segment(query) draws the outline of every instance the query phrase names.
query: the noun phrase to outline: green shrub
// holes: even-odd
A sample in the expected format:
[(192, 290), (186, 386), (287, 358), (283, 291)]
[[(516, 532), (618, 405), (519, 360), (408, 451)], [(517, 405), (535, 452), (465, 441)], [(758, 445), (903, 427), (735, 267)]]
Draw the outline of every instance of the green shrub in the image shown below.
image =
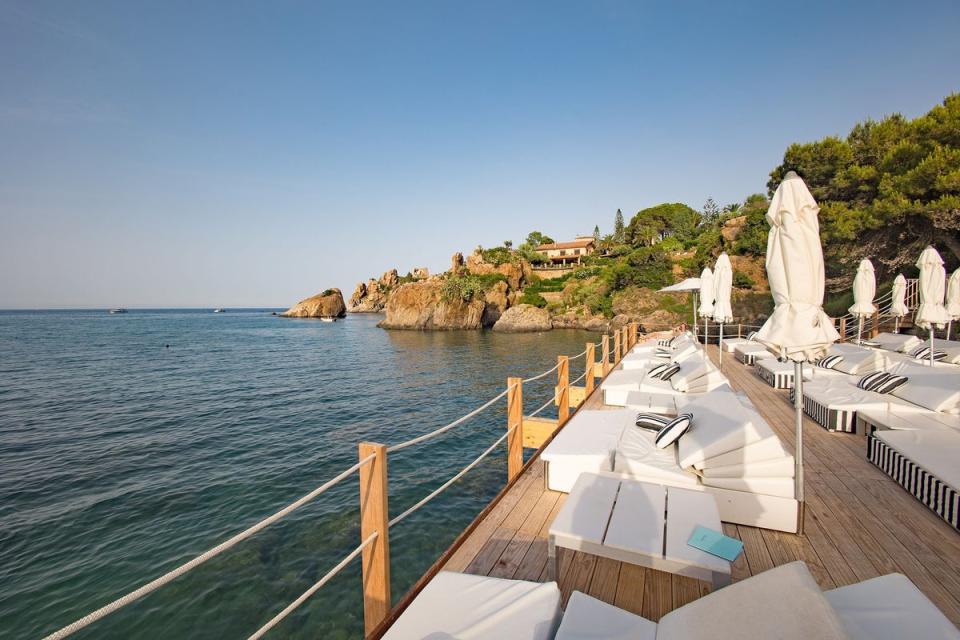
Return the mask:
[(548, 304), (546, 299), (538, 293), (529, 291), (529, 290), (525, 290), (518, 303), (532, 305), (541, 308), (545, 308)]
[(441, 290), (441, 297), (448, 302), (458, 301), (469, 302), (478, 297), (491, 288), (498, 282), (506, 281), (506, 276), (499, 273), (479, 275), (448, 275), (444, 280)]
[(506, 263), (513, 262), (517, 259), (514, 254), (510, 249), (501, 246), (490, 249), (482, 249), (481, 254), (485, 261), (498, 266)]
[(328, 296), (333, 294), (333, 290), (331, 289), (325, 289), (321, 294), (321, 296)]
[(747, 274), (741, 271), (734, 271), (732, 285), (737, 288), (751, 288), (755, 286), (755, 280)]

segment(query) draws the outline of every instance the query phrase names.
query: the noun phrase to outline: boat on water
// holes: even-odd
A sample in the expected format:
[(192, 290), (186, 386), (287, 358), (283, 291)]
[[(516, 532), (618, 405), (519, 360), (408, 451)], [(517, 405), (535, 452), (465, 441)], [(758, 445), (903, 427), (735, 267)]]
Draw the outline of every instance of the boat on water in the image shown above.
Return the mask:
[(323, 322), (336, 322), (336, 318), (330, 317), (322, 317), (319, 319)]
[(225, 309), (221, 308), (217, 308), (213, 310), (213, 313), (224, 313), (225, 311)]
[(108, 310), (109, 315), (110, 314), (122, 314), (127, 313), (127, 309), (123, 308), (113, 308)]

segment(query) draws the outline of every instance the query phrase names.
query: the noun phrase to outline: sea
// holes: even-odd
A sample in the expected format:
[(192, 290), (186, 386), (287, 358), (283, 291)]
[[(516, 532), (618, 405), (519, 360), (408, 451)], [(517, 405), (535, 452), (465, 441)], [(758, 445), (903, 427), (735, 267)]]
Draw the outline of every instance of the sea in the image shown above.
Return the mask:
[[(504, 389), (507, 376), (531, 376), (554, 366), (558, 354), (578, 355), (596, 335), (574, 330), (504, 335), (487, 331), (416, 332), (379, 330), (377, 315), (353, 315), (334, 323), (276, 317), (271, 309), (231, 310), (216, 315), (209, 310), (134, 310), (113, 316), (103, 311), (0, 311), (0, 638), (39, 638), (108, 603), (212, 547), (299, 498), (356, 462), (359, 441), (393, 444), (433, 430), (478, 407)], [(75, 634), (77, 638), (246, 638), (306, 590), (360, 542), (356, 474), (291, 515), (166, 586)], [(502, 444), (489, 457), (433, 501), (391, 529), (392, 591), (396, 602), (506, 483), (506, 452)], [(393, 453), (389, 459), (389, 511), (394, 516), (422, 498), (478, 456), (506, 430), (504, 400), (434, 440)], [(359, 638), (363, 632), (359, 561), (355, 561), (268, 634), (278, 638)], [(553, 376), (524, 386), (527, 413), (550, 398)], [(571, 365), (571, 378), (582, 374), (582, 360)]]

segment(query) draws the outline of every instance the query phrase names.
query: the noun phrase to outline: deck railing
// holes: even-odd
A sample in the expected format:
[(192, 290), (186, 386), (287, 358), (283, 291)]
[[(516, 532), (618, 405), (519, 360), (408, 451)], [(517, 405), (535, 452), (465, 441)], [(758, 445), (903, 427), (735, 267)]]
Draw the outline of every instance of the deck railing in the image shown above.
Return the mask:
[[(362, 555), (362, 585), (365, 633), (369, 635), (383, 630), (393, 605), (390, 588), (390, 529), (427, 504), (475, 467), (506, 440), (507, 487), (517, 480), (525, 467), (523, 456), (523, 448), (541, 449), (595, 388), (595, 379), (604, 377), (637, 342), (639, 324), (631, 323), (613, 332), (613, 347), (611, 352), (609, 334), (596, 343), (586, 343), (584, 351), (574, 356), (559, 355), (555, 366), (540, 374), (527, 378), (509, 377), (503, 391), (474, 410), (433, 431), (394, 445), (362, 441), (358, 446), (358, 462), (279, 511), (187, 562), (47, 636), (47, 640), (64, 638), (76, 632), (156, 590), (282, 519), (354, 474), (359, 474), (360, 543), (334, 566), (318, 581), (251, 635), (250, 639), (262, 637), (325, 585), (356, 558)], [(390, 455), (440, 436), (492, 407), (506, 397), (506, 428), (503, 434), (475, 459), (415, 504), (395, 517), (390, 517), (388, 487), (388, 460)], [(523, 386), (556, 373), (556, 381), (552, 395), (544, 405), (528, 415), (524, 414)], [(570, 364), (584, 357), (583, 374), (570, 381)], [(551, 405), (557, 406), (557, 418), (545, 418), (537, 415)], [(601, 347), (600, 360), (596, 360), (596, 347)], [(404, 601), (415, 595), (416, 585)]]

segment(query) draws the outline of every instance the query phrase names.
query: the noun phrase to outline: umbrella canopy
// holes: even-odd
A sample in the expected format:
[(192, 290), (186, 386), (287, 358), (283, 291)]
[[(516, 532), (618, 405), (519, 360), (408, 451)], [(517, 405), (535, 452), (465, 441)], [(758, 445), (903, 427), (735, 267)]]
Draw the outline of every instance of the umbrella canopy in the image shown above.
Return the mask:
[(948, 314), (952, 320), (956, 320), (960, 319), (960, 268), (954, 271), (949, 280), (947, 285), (946, 302), (946, 309)]
[(853, 316), (863, 318), (871, 316), (877, 311), (876, 307), (873, 303), (873, 299), (876, 291), (876, 283), (874, 269), (872, 264), (868, 258), (860, 261), (853, 284), (854, 303), (848, 310)]
[(687, 278), (681, 282), (660, 289), (659, 292), (682, 292), (697, 291), (701, 289), (701, 280), (698, 278)]
[(824, 290), (824, 266), (818, 219), (819, 208), (802, 179), (793, 172), (789, 172), (776, 190), (766, 215), (767, 220), (771, 227), (768, 239), (766, 267), (775, 306), (774, 310), (755, 338), (783, 357), (796, 361), (813, 360), (823, 355), (827, 349), (839, 336), (830, 319), (822, 309)]
[(702, 272), (700, 278), (700, 300), (699, 313), (702, 317), (711, 315), (713, 311), (714, 293), (714, 277), (713, 273), (709, 267), (705, 267)]
[(906, 279), (902, 274), (898, 274), (893, 283), (891, 298), (890, 314), (897, 318), (901, 318), (910, 312), (906, 304)]
[(916, 312), (915, 323), (922, 328), (930, 329), (934, 326), (942, 329), (950, 319), (944, 304), (945, 282), (946, 275), (941, 256), (932, 246), (928, 246), (922, 253), (916, 264), (920, 271), (919, 282), (920, 304)]
[(731, 303), (732, 281), (732, 267), (728, 255), (724, 252), (719, 256), (714, 268), (713, 277), (714, 303), (712, 317), (715, 322), (724, 323), (733, 322)]

